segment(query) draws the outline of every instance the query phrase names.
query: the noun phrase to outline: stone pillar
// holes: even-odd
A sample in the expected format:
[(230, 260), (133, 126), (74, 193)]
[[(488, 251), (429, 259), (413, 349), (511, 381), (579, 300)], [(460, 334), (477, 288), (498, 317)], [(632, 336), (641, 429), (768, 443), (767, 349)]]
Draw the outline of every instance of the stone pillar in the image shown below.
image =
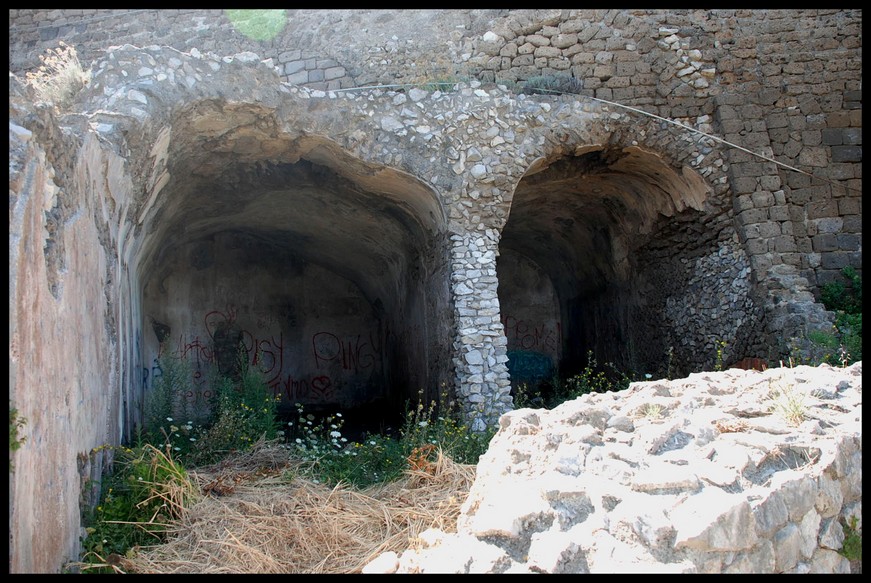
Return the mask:
[(452, 291), (456, 315), (457, 329), (453, 348), (456, 379), (457, 399), (465, 419), (474, 431), (484, 431), (487, 427), (496, 428), (500, 415), (513, 409), (507, 365), (507, 341), (501, 321), (497, 288), (496, 258), (498, 253), (498, 232), (489, 228), (486, 232), (468, 232), (452, 235)]

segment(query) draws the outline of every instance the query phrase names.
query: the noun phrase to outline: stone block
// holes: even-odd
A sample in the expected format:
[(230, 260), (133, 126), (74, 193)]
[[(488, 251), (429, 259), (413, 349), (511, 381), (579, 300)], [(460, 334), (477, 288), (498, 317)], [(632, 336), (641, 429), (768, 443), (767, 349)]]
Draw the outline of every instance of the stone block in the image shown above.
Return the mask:
[(807, 209), (807, 215), (808, 219), (817, 219), (821, 218), (834, 217), (838, 216), (838, 208), (837, 201), (829, 199), (809, 203)]
[(574, 33), (570, 33), (568, 34), (558, 34), (551, 37), (550, 41), (552, 46), (560, 49), (564, 49), (574, 45), (578, 42), (578, 35)]
[(527, 35), (525, 38), (526, 42), (531, 44), (536, 47), (550, 46), (551, 43), (549, 38), (542, 35), (537, 35)]
[(630, 77), (622, 77), (616, 76), (609, 79), (605, 82), (606, 87), (617, 88), (624, 88), (630, 86)]
[[(732, 180), (732, 185), (733, 191), (737, 194), (750, 194), (756, 191), (758, 184), (758, 179), (755, 177), (746, 176), (748, 177), (739, 177)], [(735, 170), (735, 166), (733, 165), (733, 171)]]
[(284, 66), (286, 75), (292, 75), (296, 73), (305, 69), (305, 61), (296, 60), (298, 61), (287, 62)]
[(750, 195), (756, 208), (768, 208), (774, 204), (774, 197), (772, 193), (768, 191), (760, 191), (755, 192)]
[(861, 215), (861, 199), (854, 196), (852, 197), (842, 198), (837, 201), (839, 215)]
[(779, 253), (791, 253), (797, 251), (796, 241), (793, 237), (786, 235), (781, 235), (773, 239), (774, 250)]
[(753, 255), (763, 254), (768, 252), (769, 248), (767, 239), (763, 239), (748, 239), (746, 247), (748, 254)]
[(324, 71), (324, 78), (328, 81), (340, 78), (345, 75), (345, 68), (338, 66), (340, 67), (330, 67)]
[(812, 239), (812, 245), (813, 251), (819, 253), (837, 251), (839, 247), (836, 235), (829, 233), (816, 235)]
[(840, 270), (851, 265), (850, 258), (850, 254), (843, 252), (830, 252), (821, 254), (821, 266), (825, 269), (835, 269)]
[(300, 84), (308, 82), (308, 71), (303, 70), (288, 76), (286, 82), (290, 84)]
[(785, 205), (779, 205), (773, 206), (768, 209), (770, 219), (776, 221), (789, 221), (789, 207)]
[(849, 128), (843, 130), (843, 143), (846, 145), (862, 145), (862, 128)]
[(838, 249), (844, 251), (860, 251), (862, 238), (861, 234), (844, 233), (836, 235)]
[(861, 146), (834, 146), (831, 148), (832, 152), (832, 162), (862, 162), (862, 150)]
[[(828, 168), (828, 178), (835, 180), (849, 180), (855, 177), (857, 168), (861, 168), (861, 166), (855, 163), (833, 163)], [(838, 196), (843, 189), (835, 189), (833, 195)]]
[(822, 144), (827, 146), (840, 145), (844, 143), (844, 129), (838, 128), (826, 128), (821, 130), (821, 136)]

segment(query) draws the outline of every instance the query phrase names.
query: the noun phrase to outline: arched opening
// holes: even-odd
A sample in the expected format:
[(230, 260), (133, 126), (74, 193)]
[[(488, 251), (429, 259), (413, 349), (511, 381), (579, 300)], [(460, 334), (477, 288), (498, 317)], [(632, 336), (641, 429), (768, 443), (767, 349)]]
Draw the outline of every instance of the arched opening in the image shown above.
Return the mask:
[(646, 305), (642, 282), (654, 269), (641, 252), (663, 235), (663, 226), (683, 215), (697, 217), (709, 188), (692, 170), (675, 171), (658, 156), (637, 147), (611, 148), (593, 146), (534, 162), (516, 187), (508, 220), (503, 230), (497, 266), (501, 315), (508, 343), (508, 364), (514, 391), (521, 384), (541, 386), (557, 376), (565, 378), (586, 368), (590, 354), (600, 366), (609, 363), (619, 370), (640, 372), (655, 369), (666, 352), (666, 330), (660, 326), (661, 337), (638, 325)]
[(166, 163), (170, 180), (151, 213), (137, 268), (142, 291), (142, 332), (143, 384), (146, 392), (161, 372), (160, 358), (168, 353), (189, 363), (193, 377), (186, 399), (191, 408), (206, 407), (213, 391), (211, 374), (239, 375), (240, 362), (257, 369), (280, 402), (279, 411), (291, 414), (297, 402), (314, 413), (343, 412), (350, 430), (380, 431), (399, 427), (405, 403), (423, 391), (428, 396), (449, 378), (446, 362), (450, 336), (447, 246), (444, 237), (444, 215), (435, 193), (412, 176), (355, 159), (324, 138), (284, 139), (261, 135), (238, 122), (250, 120), (251, 112), (236, 110), (235, 116), (187, 119), (176, 124)]

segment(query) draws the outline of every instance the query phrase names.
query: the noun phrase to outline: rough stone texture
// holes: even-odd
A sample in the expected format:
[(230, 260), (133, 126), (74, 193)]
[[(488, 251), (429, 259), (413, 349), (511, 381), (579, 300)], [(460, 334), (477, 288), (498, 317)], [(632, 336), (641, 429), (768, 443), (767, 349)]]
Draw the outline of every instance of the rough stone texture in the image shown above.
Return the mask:
[[(754, 356), (775, 364), (811, 329), (832, 325), (815, 294), (845, 266), (861, 264), (861, 10), (618, 11), (614, 10), (291, 11), (279, 37), (261, 42), (243, 37), (218, 10), (10, 10), (10, 159), (10, 401), (31, 422), (10, 483), (10, 554), (12, 572), (53, 571), (79, 551), (78, 491), (84, 507), (94, 500), (83, 485), (109, 462), (92, 448), (130, 439), (140, 421), (143, 396), (160, 370), (153, 361), (165, 350), (196, 365), (195, 384), (219, 363), (222, 340), (238, 337), (278, 394), (326, 407), (374, 404), (377, 411), (399, 411), (404, 398), (450, 391), (476, 429), (493, 424), (512, 407), (512, 370), (536, 373), (552, 366), (569, 375), (585, 364), (587, 354), (637, 373), (682, 375), (711, 368), (722, 343), (725, 364)], [(93, 70), (92, 82), (66, 114), (40, 104), (20, 81), (41, 52), (61, 40), (73, 43)], [(563, 72), (583, 86), (576, 96), (522, 95), (512, 82)], [(538, 277), (499, 284), (517, 270)]]
[[(861, 363), (842, 369), (827, 366), (770, 369), (764, 372), (738, 370), (692, 374), (688, 378), (634, 383), (626, 391), (586, 395), (551, 410), (519, 409), (502, 416), (499, 430), (478, 465), (476, 478), (458, 520), (456, 534), (429, 529), (408, 552), (381, 555), (363, 569), (369, 573), (861, 573), (861, 563), (852, 564), (837, 552), (845, 537), (840, 524), (855, 516), (861, 521), (862, 409)], [(794, 422), (787, 421), (786, 410), (802, 413)]]

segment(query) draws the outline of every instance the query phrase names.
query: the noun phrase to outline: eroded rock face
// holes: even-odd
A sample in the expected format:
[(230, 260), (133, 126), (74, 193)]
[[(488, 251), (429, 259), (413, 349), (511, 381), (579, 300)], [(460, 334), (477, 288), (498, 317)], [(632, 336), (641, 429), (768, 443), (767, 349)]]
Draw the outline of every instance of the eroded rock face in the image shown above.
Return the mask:
[(843, 523), (855, 515), (861, 522), (862, 408), (862, 364), (844, 368), (800, 366), (759, 371), (732, 370), (695, 374), (683, 379), (633, 383), (626, 391), (586, 395), (551, 410), (518, 409), (501, 417), (499, 430), (478, 465), (478, 472), (454, 533), (426, 531), (417, 549), (377, 558), (365, 572), (446, 573), (850, 573), (850, 561), (837, 553), (844, 541)]

